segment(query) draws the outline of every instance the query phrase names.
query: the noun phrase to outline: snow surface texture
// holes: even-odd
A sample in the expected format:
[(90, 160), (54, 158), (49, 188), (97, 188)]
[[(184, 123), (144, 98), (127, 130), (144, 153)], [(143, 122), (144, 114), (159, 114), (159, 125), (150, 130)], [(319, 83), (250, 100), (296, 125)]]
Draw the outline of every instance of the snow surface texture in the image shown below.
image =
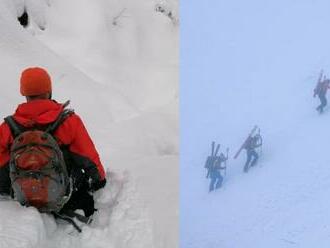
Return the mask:
[[(12, 114), (17, 104), (25, 100), (19, 94), (19, 75), (23, 68), (31, 66), (42, 66), (48, 68), (53, 80), (53, 97), (60, 102), (71, 99), (71, 106), (83, 119), (98, 149), (103, 163), (108, 171), (108, 184), (105, 189), (98, 192), (96, 205), (99, 209), (92, 224), (84, 227), (82, 234), (78, 234), (70, 224), (56, 222), (51, 216), (38, 213), (34, 208), (23, 208), (13, 201), (0, 200), (0, 247), (23, 248), (84, 247), (134, 248), (144, 247), (167, 248), (177, 247), (178, 233), (178, 56), (178, 8), (176, 0), (171, 1), (101, 0), (97, 1), (77, 0), (2, 0), (0, 4), (0, 59), (2, 86), (0, 101), (3, 116)], [(29, 15), (29, 25), (24, 29), (16, 19), (25, 12)], [(155, 10), (160, 5), (165, 9), (164, 13)], [(166, 13), (173, 13), (171, 19)]]
[[(327, 32), (330, 21), (329, 8), (329, 1), (318, 0), (314, 1), (269, 1), (254, 0), (246, 1), (181, 1), (181, 32), (180, 103), (181, 136), (180, 209), (180, 248), (247, 248), (329, 247), (330, 241), (330, 166), (329, 145), (330, 137), (329, 126), (330, 118), (329, 108), (320, 116), (315, 109), (319, 102), (318, 98), (312, 98), (313, 92), (320, 70), (324, 68), (326, 76), (330, 77), (330, 37)], [(207, 171), (203, 168), (206, 158), (210, 153), (212, 139), (222, 144), (221, 151), (230, 148), (230, 157), (227, 167), (227, 175), (222, 188), (212, 194), (208, 193), (209, 180), (205, 178)], [(264, 141), (262, 155), (256, 167), (244, 175), (243, 168), (246, 157), (245, 151), (234, 161), (233, 156), (255, 124), (260, 126)]]

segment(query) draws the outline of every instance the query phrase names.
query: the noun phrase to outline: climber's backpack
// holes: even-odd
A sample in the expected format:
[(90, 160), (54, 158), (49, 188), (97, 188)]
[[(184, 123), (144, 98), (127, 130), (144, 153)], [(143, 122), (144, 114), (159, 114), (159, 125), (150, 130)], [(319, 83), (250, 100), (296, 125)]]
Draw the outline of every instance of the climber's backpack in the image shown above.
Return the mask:
[[(55, 121), (47, 126), (27, 128), (22, 126), (16, 122), (12, 116), (5, 117), (5, 121), (9, 126), (14, 139), (13, 143), (11, 146), (9, 167), (11, 183), (14, 198), (23, 205), (36, 207), (41, 212), (57, 212), (61, 210), (63, 206), (70, 198), (72, 190), (72, 184), (70, 179), (62, 152), (53, 134), (58, 127), (67, 117), (73, 113), (73, 110), (68, 109), (64, 109)], [(67, 102), (64, 107), (69, 104)]]

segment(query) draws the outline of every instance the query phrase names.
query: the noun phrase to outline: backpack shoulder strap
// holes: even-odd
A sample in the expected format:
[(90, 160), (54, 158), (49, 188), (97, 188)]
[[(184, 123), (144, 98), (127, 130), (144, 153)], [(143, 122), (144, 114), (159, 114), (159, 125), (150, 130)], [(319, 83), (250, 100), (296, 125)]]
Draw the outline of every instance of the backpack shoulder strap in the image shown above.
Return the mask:
[(15, 138), (20, 135), (23, 131), (14, 119), (13, 116), (6, 116), (8, 117), (4, 118), (5, 124), (6, 122), (9, 127), (13, 136), (13, 138)]
[(68, 117), (74, 113), (74, 110), (72, 109), (65, 109), (65, 108), (70, 102), (69, 100), (63, 104), (64, 108), (63, 111), (62, 111), (54, 122), (48, 126), (48, 128), (44, 131), (51, 134), (55, 132), (55, 131), (65, 120)]

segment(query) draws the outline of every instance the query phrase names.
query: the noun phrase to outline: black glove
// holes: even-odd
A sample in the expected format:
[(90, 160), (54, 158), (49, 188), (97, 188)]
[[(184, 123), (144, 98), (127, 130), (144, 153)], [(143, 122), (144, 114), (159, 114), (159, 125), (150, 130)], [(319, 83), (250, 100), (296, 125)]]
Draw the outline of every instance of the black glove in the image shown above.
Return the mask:
[(9, 175), (9, 166), (8, 164), (4, 165), (6, 166), (0, 167), (0, 195), (9, 195), (11, 192), (11, 181)]
[(76, 191), (80, 190), (82, 188), (86, 188), (86, 191), (88, 187), (87, 184), (87, 178), (84, 170), (78, 167), (74, 167), (71, 172), (71, 176), (73, 184), (73, 190)]
[(107, 181), (105, 180), (107, 179), (99, 180), (92, 180), (90, 177), (89, 182), (90, 187), (89, 187), (92, 192), (94, 192), (100, 189), (105, 187)]
[(100, 177), (97, 171), (91, 170), (90, 171), (78, 168), (74, 168), (72, 171), (71, 175), (73, 182), (73, 187), (75, 191), (80, 190), (78, 189), (84, 188), (88, 191), (96, 191), (99, 189), (104, 187), (106, 183), (106, 179), (100, 180)]

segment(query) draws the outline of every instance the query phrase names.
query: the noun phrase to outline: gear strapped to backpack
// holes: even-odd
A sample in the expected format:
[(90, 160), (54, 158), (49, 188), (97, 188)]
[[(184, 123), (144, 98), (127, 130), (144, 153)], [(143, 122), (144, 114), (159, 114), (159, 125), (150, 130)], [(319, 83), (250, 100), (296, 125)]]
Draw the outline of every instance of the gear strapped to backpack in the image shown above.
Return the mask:
[(34, 206), (41, 212), (57, 212), (61, 210), (64, 205), (70, 198), (72, 191), (72, 183), (69, 177), (63, 154), (53, 134), (67, 117), (73, 114), (73, 110), (65, 109), (69, 102), (64, 103), (62, 112), (55, 121), (48, 125), (43, 127), (35, 127), (29, 128), (23, 127), (16, 122), (12, 116), (5, 117), (5, 121), (9, 126), (14, 138), (13, 144), (11, 146), (9, 167), (12, 190), (15, 199), (25, 206)]

